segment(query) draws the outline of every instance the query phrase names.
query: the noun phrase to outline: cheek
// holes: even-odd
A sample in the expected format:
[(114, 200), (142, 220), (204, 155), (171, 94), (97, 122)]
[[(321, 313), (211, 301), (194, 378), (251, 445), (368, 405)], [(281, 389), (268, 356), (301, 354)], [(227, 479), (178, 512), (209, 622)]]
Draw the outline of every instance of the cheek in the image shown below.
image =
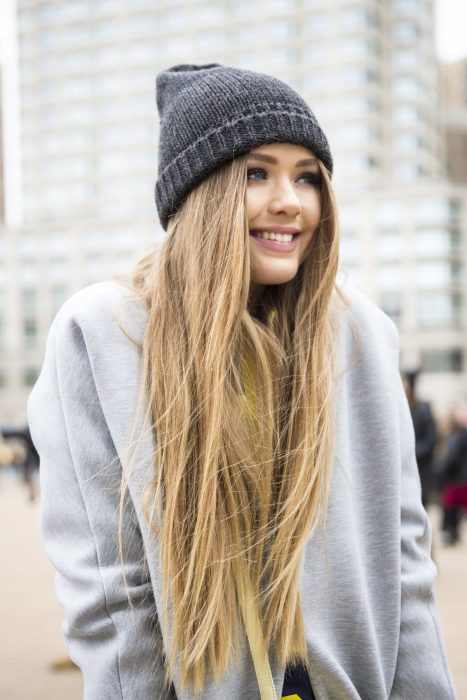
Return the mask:
[(321, 216), (321, 199), (319, 193), (315, 192), (313, 196), (309, 197), (302, 201), (302, 213), (304, 220), (306, 226), (310, 228), (316, 228), (320, 220)]
[(306, 259), (310, 249), (321, 219), (321, 206), (320, 199), (317, 197), (315, 201), (307, 203), (307, 206), (303, 209), (304, 221), (304, 225), (306, 229), (306, 233), (302, 237), (300, 253), (300, 263)]
[(253, 221), (256, 217), (261, 212), (264, 207), (264, 195), (261, 195), (259, 189), (247, 189), (246, 196), (246, 205), (247, 215), (248, 221)]

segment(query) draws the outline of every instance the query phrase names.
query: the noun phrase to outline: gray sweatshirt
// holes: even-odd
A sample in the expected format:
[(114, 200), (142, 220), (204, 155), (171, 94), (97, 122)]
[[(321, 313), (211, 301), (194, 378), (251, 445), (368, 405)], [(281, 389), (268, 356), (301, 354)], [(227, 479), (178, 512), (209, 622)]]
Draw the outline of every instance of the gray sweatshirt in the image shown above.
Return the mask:
[[(88, 286), (70, 298), (56, 316), (49, 333), (43, 369), (28, 401), (30, 428), (41, 459), (41, 521), (45, 551), (56, 570), (56, 593), (65, 612), (63, 627), (70, 655), (83, 671), (85, 700), (150, 700), (175, 697), (172, 689), (163, 690), (164, 648), (170, 638), (170, 619), (166, 626), (157, 613), (161, 608), (161, 571), (158, 541), (148, 533), (141, 498), (152, 473), (153, 437), (146, 431), (136, 458), (130, 469), (128, 448), (139, 386), (141, 358), (137, 345), (126, 336), (142, 340), (147, 316), (137, 296), (115, 281)], [(448, 700), (456, 697), (447, 666), (432, 589), (436, 569), (430, 558), (430, 526), (421, 502), (419, 478), (415, 460), (413, 428), (398, 369), (398, 337), (394, 324), (361, 293), (347, 286), (350, 305), (339, 307), (338, 364), (343, 371), (336, 383), (335, 454), (327, 523), (310, 537), (303, 556), (300, 583), (311, 680), (317, 700)], [(257, 700), (259, 688), (246, 642), (223, 680), (210, 682), (202, 698)], [(129, 476), (129, 492), (123, 517), (126, 587), (118, 557), (119, 490), (122, 471)], [(282, 688), (284, 669), (272, 658), (271, 665), (278, 698)], [(180, 690), (177, 674), (173, 685), (178, 699), (191, 700), (192, 693)], [(134, 606), (128, 606), (127, 591)]]

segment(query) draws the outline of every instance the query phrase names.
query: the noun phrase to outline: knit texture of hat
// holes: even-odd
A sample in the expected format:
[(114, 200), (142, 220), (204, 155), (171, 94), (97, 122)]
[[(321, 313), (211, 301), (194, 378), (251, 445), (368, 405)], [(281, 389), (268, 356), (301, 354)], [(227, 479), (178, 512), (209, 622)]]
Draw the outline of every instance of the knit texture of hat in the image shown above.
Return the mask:
[(292, 88), (276, 78), (252, 71), (215, 64), (203, 65), (176, 65), (160, 73), (156, 81), (156, 96), (160, 119), (158, 179), (156, 183), (155, 197), (161, 224), (166, 230), (170, 216), (176, 213), (191, 190), (222, 164), (263, 144), (285, 142), (308, 147), (332, 174), (333, 163), (328, 141), (309, 106)]

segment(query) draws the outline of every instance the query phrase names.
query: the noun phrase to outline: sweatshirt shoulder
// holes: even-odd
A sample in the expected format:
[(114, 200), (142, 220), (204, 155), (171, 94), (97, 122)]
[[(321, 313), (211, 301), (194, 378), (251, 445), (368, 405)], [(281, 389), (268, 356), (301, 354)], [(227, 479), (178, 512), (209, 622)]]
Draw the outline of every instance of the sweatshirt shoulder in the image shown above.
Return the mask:
[(395, 368), (399, 368), (399, 335), (396, 325), (379, 307), (362, 292), (349, 283), (336, 287), (335, 295), (338, 312), (338, 329), (343, 360), (345, 365), (349, 363), (361, 368), (376, 365)]
[(138, 342), (142, 340), (147, 319), (147, 313), (143, 302), (137, 293), (122, 283), (108, 280), (104, 282), (96, 283), (83, 288), (67, 299), (58, 312), (51, 327), (51, 333), (58, 335), (69, 332), (71, 328), (78, 328), (84, 337), (108, 337), (123, 330)]
[(339, 298), (340, 316), (344, 324), (357, 325), (359, 329), (366, 331), (372, 335), (376, 335), (381, 334), (385, 337), (391, 338), (398, 343), (398, 331), (396, 325), (386, 313), (362, 292), (349, 283), (337, 285), (336, 294)]

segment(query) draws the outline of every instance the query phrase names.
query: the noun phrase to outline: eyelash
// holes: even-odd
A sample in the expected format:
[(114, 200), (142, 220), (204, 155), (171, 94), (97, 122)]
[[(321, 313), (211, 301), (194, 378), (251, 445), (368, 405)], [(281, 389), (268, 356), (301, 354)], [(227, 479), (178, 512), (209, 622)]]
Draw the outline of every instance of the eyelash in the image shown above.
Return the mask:
[[(315, 187), (320, 185), (321, 179), (320, 173), (313, 173), (307, 172), (309, 173), (303, 173), (299, 176), (299, 180), (300, 178), (307, 177), (311, 178), (308, 184)], [(247, 169), (247, 179), (250, 179), (250, 173), (260, 173), (263, 175), (267, 175), (265, 169), (260, 168)]]

